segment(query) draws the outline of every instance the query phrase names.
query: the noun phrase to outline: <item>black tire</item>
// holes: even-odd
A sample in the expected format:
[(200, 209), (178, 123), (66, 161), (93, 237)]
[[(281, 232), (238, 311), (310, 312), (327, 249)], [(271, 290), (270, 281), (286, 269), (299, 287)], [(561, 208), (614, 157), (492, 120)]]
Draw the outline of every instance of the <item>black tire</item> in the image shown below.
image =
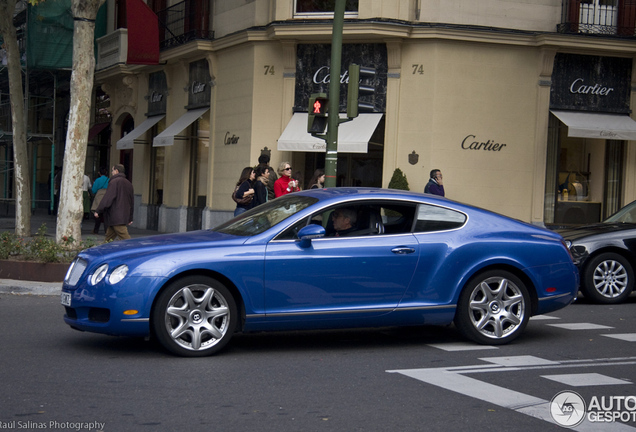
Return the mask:
[(466, 285), (460, 295), (455, 316), (455, 325), (465, 337), (480, 344), (497, 345), (506, 344), (517, 338), (524, 330), (528, 322), (531, 311), (530, 297), (524, 283), (516, 276), (506, 270), (491, 270), (473, 277)]
[(585, 297), (597, 303), (610, 304), (622, 303), (631, 294), (634, 284), (634, 274), (633, 269), (629, 261), (619, 254), (613, 253), (603, 253), (591, 259), (586, 265), (582, 276), (581, 289)]
[(189, 276), (171, 283), (158, 296), (151, 318), (151, 326), (153, 333), (161, 345), (166, 349), (175, 354), (186, 357), (199, 357), (211, 355), (219, 351), (228, 343), (236, 329), (239, 318), (236, 303), (230, 291), (221, 283), (213, 278), (202, 276)]

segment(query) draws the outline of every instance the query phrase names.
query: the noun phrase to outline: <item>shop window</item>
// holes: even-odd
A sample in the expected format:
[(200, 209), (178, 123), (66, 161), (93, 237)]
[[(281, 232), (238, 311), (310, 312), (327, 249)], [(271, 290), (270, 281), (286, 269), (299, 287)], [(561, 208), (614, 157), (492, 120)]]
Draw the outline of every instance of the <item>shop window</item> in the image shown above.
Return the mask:
[(548, 137), (544, 218), (544, 223), (562, 226), (597, 223), (618, 210), (622, 204), (622, 187), (624, 164), (624, 153), (625, 141), (569, 137), (567, 126), (550, 114)]
[(207, 192), (207, 184), (209, 165), (208, 161), (209, 149), (209, 120), (206, 114), (191, 126), (192, 130), (190, 141), (190, 165), (189, 188), (189, 194), (188, 205), (191, 207), (204, 208), (206, 204)]
[[(335, 0), (295, 0), (295, 17), (306, 17), (317, 18), (321, 17), (328, 18), (332, 18), (335, 7)], [(345, 7), (345, 17), (357, 17), (358, 13), (358, 0), (347, 0)]]
[[(158, 147), (152, 146), (150, 148), (151, 155), (150, 156), (150, 178), (149, 203), (150, 205), (161, 206), (163, 203), (164, 179), (165, 153), (166, 147), (162, 146)], [(151, 136), (155, 137), (165, 129), (165, 118), (151, 128)]]

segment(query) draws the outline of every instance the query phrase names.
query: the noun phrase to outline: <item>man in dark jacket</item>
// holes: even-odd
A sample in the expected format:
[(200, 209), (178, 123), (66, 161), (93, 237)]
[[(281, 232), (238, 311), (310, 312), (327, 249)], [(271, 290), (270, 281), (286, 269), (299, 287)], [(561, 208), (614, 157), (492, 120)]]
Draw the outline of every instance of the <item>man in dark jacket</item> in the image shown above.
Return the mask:
[(445, 196), (445, 193), (443, 183), (443, 177), (441, 171), (438, 169), (433, 169), (430, 173), (430, 177), (429, 181), (425, 187), (424, 192), (433, 194), (441, 196)]
[(133, 223), (134, 201), (134, 192), (132, 184), (126, 179), (124, 166), (120, 164), (116, 164), (112, 168), (111, 178), (110, 178), (107, 189), (96, 211), (94, 216), (98, 218), (101, 213), (103, 216), (104, 222), (107, 227), (105, 237), (106, 242), (118, 239), (130, 239), (127, 226)]

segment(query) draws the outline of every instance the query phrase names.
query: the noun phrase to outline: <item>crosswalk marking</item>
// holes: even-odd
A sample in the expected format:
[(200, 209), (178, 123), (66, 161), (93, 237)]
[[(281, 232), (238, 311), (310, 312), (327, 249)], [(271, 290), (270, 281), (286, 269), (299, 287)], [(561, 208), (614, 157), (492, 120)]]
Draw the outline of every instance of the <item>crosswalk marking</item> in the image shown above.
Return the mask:
[(601, 325), (590, 323), (567, 323), (565, 324), (545, 324), (554, 327), (561, 328), (571, 330), (591, 330), (608, 329), (612, 329), (613, 327)]
[(585, 373), (583, 374), (572, 374), (550, 375), (542, 375), (541, 377), (567, 385), (575, 387), (595, 386), (602, 385), (611, 385), (632, 384), (631, 382), (596, 373)]
[[(621, 365), (636, 365), (636, 357), (631, 357), (566, 361), (553, 361), (532, 356), (511, 356), (479, 359), (491, 363), (487, 365), (474, 365), (457, 367), (392, 370), (387, 370), (388, 373), (398, 373), (451, 391), (478, 399), (540, 419), (556, 425), (550, 414), (550, 401), (485, 382), (465, 375), (486, 372), (500, 372), (518, 370), (578, 367)], [(591, 423), (585, 419), (583, 423), (570, 429), (583, 432), (600, 431), (635, 431), (635, 428), (619, 422), (609, 423)], [(599, 380), (604, 379), (608, 381), (613, 379), (597, 373), (595, 379)], [(560, 375), (545, 375), (544, 378), (555, 380)], [(612, 384), (632, 384), (621, 380)], [(562, 374), (560, 379), (565, 379), (566, 374)]]
[(603, 336), (617, 339), (630, 342), (636, 342), (636, 333), (628, 333), (624, 334), (604, 334), (600, 335)]

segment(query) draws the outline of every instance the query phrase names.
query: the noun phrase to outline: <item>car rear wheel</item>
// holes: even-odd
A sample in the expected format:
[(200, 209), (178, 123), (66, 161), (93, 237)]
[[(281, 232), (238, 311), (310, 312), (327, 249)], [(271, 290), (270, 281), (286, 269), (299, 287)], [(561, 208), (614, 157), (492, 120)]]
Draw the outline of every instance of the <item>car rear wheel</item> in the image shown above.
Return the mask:
[(212, 278), (200, 276), (191, 276), (173, 282), (160, 293), (155, 307), (152, 314), (151, 325), (155, 336), (163, 347), (175, 354), (188, 357), (200, 357), (214, 354), (223, 348), (230, 340), (235, 330), (238, 319), (238, 313), (235, 301), (231, 293), (223, 284)]
[(471, 279), (462, 291), (458, 303), (455, 319), (455, 325), (464, 336), (478, 343), (497, 345), (508, 343), (520, 335), (526, 326), (530, 315), (530, 300), (528, 292), (523, 282), (512, 273), (502, 270), (495, 270), (486, 272)]
[(598, 303), (611, 304), (621, 303), (629, 296), (632, 291), (634, 283), (633, 269), (629, 262), (621, 255), (614, 253), (604, 253), (591, 259), (585, 269), (581, 286), (581, 290), (586, 297)]

